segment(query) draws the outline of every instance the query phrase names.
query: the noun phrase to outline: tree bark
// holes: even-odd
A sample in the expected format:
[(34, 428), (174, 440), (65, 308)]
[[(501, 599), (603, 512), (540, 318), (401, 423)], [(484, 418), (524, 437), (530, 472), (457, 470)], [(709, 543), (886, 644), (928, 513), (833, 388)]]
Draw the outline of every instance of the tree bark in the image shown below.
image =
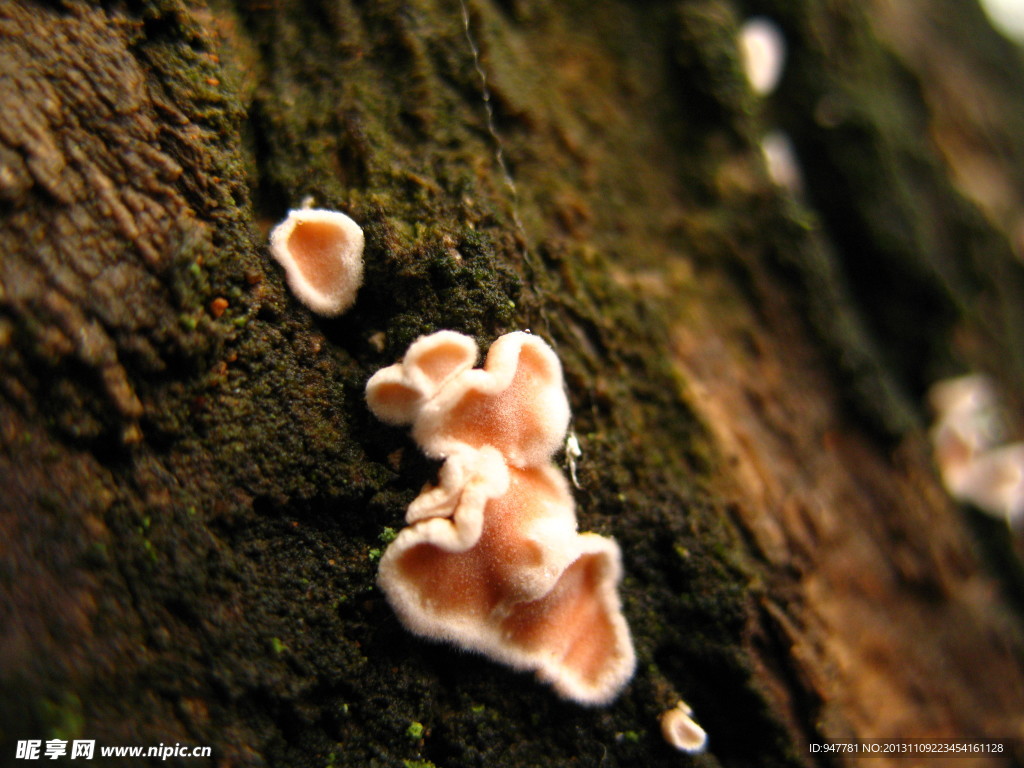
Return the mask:
[[(1019, 52), (990, 29), (974, 0), (735, 0), (534, 3), (529, 0), (216, 0), (0, 1), (0, 686), (0, 762), (12, 761), (19, 739), (92, 739), (99, 745), (210, 745), (215, 766), (676, 766), (682, 758), (660, 736), (657, 716), (684, 697), (711, 739), (698, 765), (827, 765), (834, 759), (808, 753), (809, 741), (857, 738), (1024, 738), (1024, 568), (1011, 530), (946, 496), (930, 460), (923, 395), (931, 381), (964, 370), (984, 370), (1003, 387), (1011, 433), (1021, 437), (1024, 384), (1024, 133), (1018, 108), (1024, 79)], [(374, 585), (377, 558), (412, 498), (437, 472), (403, 430), (381, 426), (363, 403), (366, 378), (398, 359), (414, 338), (444, 327), (473, 335), (484, 348), (501, 333), (530, 328), (560, 355), (583, 455), (576, 498), (580, 528), (615, 537), (624, 552), (623, 603), (640, 660), (634, 681), (613, 705), (593, 710), (560, 700), (531, 677), (405, 632)], [(366, 232), (366, 278), (354, 308), (338, 319), (316, 318), (291, 296), (265, 245), (268, 229), (306, 199), (350, 214)], [(736, 46), (739, 23), (750, 13), (774, 17), (788, 40), (785, 74), (775, 95), (759, 100), (745, 83)], [(804, 182), (800, 192), (773, 184), (759, 147), (776, 126), (792, 137)], [(956, 766), (1024, 764), (1020, 753), (956, 760)]]

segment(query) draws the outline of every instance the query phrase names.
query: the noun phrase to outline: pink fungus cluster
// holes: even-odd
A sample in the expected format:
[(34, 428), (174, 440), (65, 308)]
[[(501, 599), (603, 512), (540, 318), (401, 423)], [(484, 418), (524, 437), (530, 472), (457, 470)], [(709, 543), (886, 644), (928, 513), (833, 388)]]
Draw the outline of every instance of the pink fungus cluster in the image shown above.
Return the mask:
[(444, 460), (436, 485), (427, 485), (407, 509), (406, 524), (382, 556), (377, 580), (400, 619), (413, 633), (453, 643), (519, 669), (532, 670), (563, 696), (588, 705), (606, 704), (618, 694), (632, 675), (636, 659), (616, 588), (621, 576), (620, 550), (614, 540), (591, 533), (578, 533), (572, 496), (566, 479), (552, 461), (564, 441), (570, 415), (558, 358), (543, 340), (524, 332), (499, 337), (490, 348), (483, 368), (474, 368), (479, 351), (472, 338), (450, 331), (441, 331), (414, 341), (401, 362), (378, 371), (367, 383), (366, 396), (372, 412), (391, 425), (411, 425), (413, 437), (428, 456)]

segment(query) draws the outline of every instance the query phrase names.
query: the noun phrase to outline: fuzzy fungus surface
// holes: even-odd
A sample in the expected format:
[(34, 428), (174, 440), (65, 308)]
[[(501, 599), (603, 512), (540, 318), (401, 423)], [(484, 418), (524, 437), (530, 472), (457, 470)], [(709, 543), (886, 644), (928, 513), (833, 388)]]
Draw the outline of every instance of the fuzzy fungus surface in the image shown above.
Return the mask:
[(364, 235), (359, 225), (344, 213), (321, 209), (303, 208), (290, 211), (286, 219), (276, 226), (270, 236), (270, 252), (284, 269), (289, 287), (298, 299), (313, 311), (324, 316), (337, 316), (346, 311), (354, 302), (363, 278)]
[(622, 573), (620, 551), (613, 539), (578, 531), (569, 483), (551, 460), (565, 439), (570, 412), (557, 356), (543, 340), (526, 333), (509, 333), (493, 343), (483, 368), (474, 368), (478, 354), (474, 340), (455, 332), (443, 331), (415, 340), (401, 362), (377, 372), (366, 385), (370, 409), (388, 424), (411, 425), (414, 438), (427, 455), (444, 460), (436, 485), (427, 485), (407, 509), (406, 526), (383, 554), (377, 580), (403, 624), (413, 632), (474, 650), (518, 669), (532, 670), (563, 696), (588, 705), (606, 704), (619, 693), (633, 673), (635, 655), (616, 589)]

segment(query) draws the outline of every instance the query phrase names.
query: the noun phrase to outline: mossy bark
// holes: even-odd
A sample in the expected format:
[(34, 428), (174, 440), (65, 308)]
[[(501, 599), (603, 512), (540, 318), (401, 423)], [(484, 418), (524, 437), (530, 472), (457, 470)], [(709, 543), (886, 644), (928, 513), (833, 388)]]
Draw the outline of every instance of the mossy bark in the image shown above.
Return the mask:
[[(673, 766), (682, 760), (660, 737), (656, 716), (684, 696), (710, 735), (709, 751), (692, 762), (712, 766), (816, 764), (807, 740), (851, 737), (1020, 736), (1024, 696), (1021, 571), (1009, 532), (946, 498), (928, 458), (921, 395), (929, 382), (965, 367), (987, 370), (1017, 408), (1024, 385), (1020, 212), (1024, 207), (1024, 136), (1015, 107), (1024, 79), (1017, 52), (995, 36), (972, 1), (929, 1), (717, 0), (561, 2), (458, 0), (111, 0), (105, 3), (0, 1), (0, 531), (0, 763), (12, 760), (17, 739), (94, 738), (98, 745), (210, 744), (217, 766)], [(624, 553), (623, 601), (640, 657), (636, 678), (613, 706), (591, 710), (560, 700), (531, 677), (406, 633), (374, 584), (377, 557), (410, 500), (436, 471), (401, 430), (382, 427), (365, 409), (363, 385), (419, 335), (445, 327), (473, 335), (484, 346), (506, 331), (531, 328), (561, 355), (583, 455), (576, 494), (581, 528), (616, 537)], [(319, 320), (294, 300), (264, 246), (269, 227), (306, 198), (350, 214), (366, 231), (366, 279), (355, 307), (340, 319)], [(735, 43), (740, 19), (756, 12), (775, 17), (789, 41), (789, 62), (777, 95), (759, 102), (744, 83)], [(759, 140), (774, 125), (792, 136), (805, 178), (802, 195), (775, 186), (766, 173)], [(950, 98), (982, 100), (975, 112), (950, 107)]]

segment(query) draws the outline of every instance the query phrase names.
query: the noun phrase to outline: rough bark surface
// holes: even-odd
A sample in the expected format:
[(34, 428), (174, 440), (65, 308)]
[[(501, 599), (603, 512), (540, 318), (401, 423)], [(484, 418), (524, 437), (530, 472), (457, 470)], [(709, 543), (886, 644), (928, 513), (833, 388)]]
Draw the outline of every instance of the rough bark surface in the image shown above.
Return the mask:
[[(1002, 384), (1018, 437), (1024, 379), (1024, 132), (1018, 107), (1024, 85), (1021, 57), (967, 0), (716, 0), (564, 2), (460, 0), (0, 1), (0, 661), (0, 764), (12, 762), (17, 739), (94, 738), (98, 745), (211, 744), (215, 766), (524, 766), (815, 765), (807, 740), (854, 737), (1024, 737), (1024, 571), (1009, 530), (946, 497), (929, 460), (922, 393), (939, 376), (981, 368)], [(418, 336), (444, 327), (471, 334), (485, 347), (500, 333), (529, 327), (561, 355), (583, 455), (576, 494), (581, 528), (616, 537), (625, 555), (623, 599), (640, 658), (636, 679), (613, 706), (591, 710), (560, 700), (531, 677), (406, 633), (374, 584), (376, 562), (411, 500), (436, 471), (402, 430), (383, 427), (364, 407), (364, 383)], [(354, 308), (337, 320), (315, 318), (290, 295), (264, 244), (269, 227), (308, 196), (361, 222), (366, 235), (366, 280)], [(776, 18), (790, 43), (787, 70), (776, 96), (759, 102), (744, 82), (735, 45), (739, 21), (755, 12)], [(708, 754), (684, 759), (661, 740), (656, 717), (683, 696), (711, 736)], [(775, 125), (793, 137), (805, 179), (801, 195), (770, 181), (758, 142)], [(1022, 754), (955, 765), (1024, 765)]]

